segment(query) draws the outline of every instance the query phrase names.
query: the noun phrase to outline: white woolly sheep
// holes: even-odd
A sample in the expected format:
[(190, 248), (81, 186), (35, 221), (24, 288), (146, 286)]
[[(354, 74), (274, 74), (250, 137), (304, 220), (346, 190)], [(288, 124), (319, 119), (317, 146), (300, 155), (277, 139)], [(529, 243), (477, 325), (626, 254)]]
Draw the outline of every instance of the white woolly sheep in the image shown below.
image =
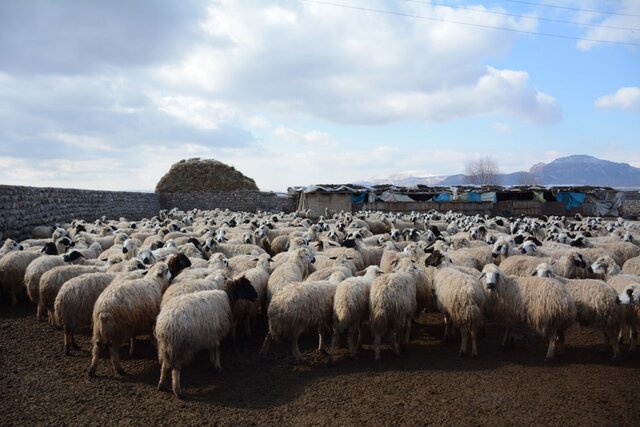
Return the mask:
[(488, 264), (483, 270), (483, 277), (489, 292), (488, 304), (492, 313), (497, 316), (497, 320), (509, 329), (518, 324), (525, 324), (540, 334), (549, 343), (546, 355), (545, 361), (553, 360), (557, 350), (560, 354), (564, 349), (564, 332), (574, 323), (576, 316), (576, 306), (566, 287), (556, 279), (549, 278), (506, 276), (496, 265)]
[(180, 373), (183, 366), (190, 362), (199, 350), (206, 349), (210, 351), (211, 360), (217, 370), (222, 370), (220, 359), (220, 342), (232, 329), (232, 308), (238, 300), (244, 300), (255, 301), (256, 293), (247, 280), (241, 279), (228, 284), (226, 291), (218, 290), (203, 291), (183, 295), (172, 300), (162, 308), (157, 318), (155, 329), (155, 334), (158, 344), (158, 358), (161, 365), (161, 371), (158, 389), (162, 390), (167, 379), (169, 371), (172, 371), (172, 389), (177, 398), (181, 397)]
[(622, 311), (620, 306), (616, 304), (617, 292), (609, 285), (603, 281), (592, 279), (567, 279), (556, 276), (551, 265), (546, 263), (540, 263), (535, 270), (538, 277), (553, 277), (564, 283), (576, 305), (576, 321), (582, 326), (588, 326), (599, 329), (603, 332), (606, 346), (611, 345), (614, 359), (619, 358), (620, 354), (618, 335), (622, 322)]
[(87, 273), (70, 279), (63, 284), (55, 299), (54, 306), (54, 311), (56, 318), (56, 323), (62, 327), (64, 331), (64, 351), (65, 355), (69, 355), (72, 347), (77, 347), (74, 338), (74, 333), (80, 330), (91, 326), (92, 313), (95, 302), (104, 289), (119, 275), (116, 273)]
[(96, 266), (74, 265), (62, 265), (47, 271), (41, 276), (38, 291), (38, 313), (42, 316), (46, 311), (50, 323), (54, 325), (54, 305), (55, 299), (61, 287), (67, 281), (82, 274), (102, 271), (106, 271), (106, 265), (101, 267)]
[(28, 297), (34, 303), (38, 305), (37, 320), (40, 322), (44, 313), (39, 303), (39, 298), (40, 280), (43, 274), (58, 266), (62, 266), (68, 263), (72, 264), (81, 263), (84, 258), (79, 251), (73, 250), (68, 254), (64, 255), (47, 255), (39, 257), (31, 262), (25, 271), (24, 281)]
[[(368, 266), (363, 276), (347, 278), (338, 284), (334, 298), (333, 311), (333, 331), (331, 349), (331, 353), (334, 354), (341, 333), (346, 331), (348, 344), (350, 355), (353, 359), (357, 359), (357, 353), (361, 342), (362, 334), (362, 324), (369, 319), (369, 298), (371, 285), (376, 278), (382, 274), (381, 269), (377, 266)], [(355, 334), (359, 335), (356, 344)]]
[(266, 356), (273, 341), (279, 342), (283, 338), (291, 339), (293, 355), (298, 362), (304, 362), (304, 357), (300, 351), (298, 344), (299, 336), (304, 332), (310, 330), (319, 331), (319, 341), (318, 350), (322, 350), (325, 342), (325, 334), (330, 331), (333, 317), (333, 299), (338, 283), (344, 279), (344, 275), (340, 272), (336, 272), (327, 281), (307, 282), (297, 282), (289, 284), (273, 295), (267, 311), (269, 328), (260, 352), (261, 357)]
[(267, 305), (270, 303), (272, 296), (289, 283), (300, 282), (308, 275), (310, 264), (315, 263), (315, 257), (308, 248), (299, 248), (289, 255), (287, 262), (275, 268), (269, 278), (267, 288)]
[(477, 333), (484, 324), (484, 315), (487, 298), (482, 285), (476, 277), (464, 273), (445, 263), (439, 267), (434, 279), (434, 291), (439, 307), (444, 315), (447, 325), (452, 324), (461, 331), (461, 346), (459, 352), (459, 356), (466, 356), (468, 351), (468, 341), (471, 340), (471, 357), (477, 357)]
[(23, 250), (23, 246), (14, 240), (9, 238), (7, 238), (4, 243), (2, 247), (0, 247), (0, 258), (4, 255), (12, 251), (16, 251)]
[(392, 273), (383, 275), (375, 279), (371, 287), (369, 303), (370, 311), (370, 322), (374, 337), (375, 360), (380, 360), (380, 345), (384, 334), (390, 331), (393, 348), (396, 355), (400, 352), (398, 335), (404, 332), (403, 343), (408, 343), (411, 324), (417, 309), (416, 284), (420, 276), (420, 272), (409, 258), (402, 258), (399, 262), (398, 269)]
[[(606, 282), (614, 288), (619, 293), (623, 292), (628, 286), (633, 285), (640, 284), (640, 276), (629, 274), (624, 274), (611, 256), (604, 256), (597, 259), (590, 267), (595, 273), (604, 275)], [(632, 307), (624, 305), (623, 308), (622, 319), (623, 319), (619, 337), (622, 341), (624, 330), (629, 327), (630, 346), (628, 352), (633, 353), (637, 350), (638, 330), (640, 319), (640, 314)]]
[(163, 293), (168, 287), (171, 277), (168, 264), (161, 262), (154, 265), (143, 279), (118, 282), (108, 287), (102, 292), (96, 301), (92, 315), (93, 322), (92, 353), (92, 359), (89, 371), (89, 376), (94, 376), (96, 372), (101, 349), (105, 346), (109, 346), (110, 357), (114, 371), (120, 375), (127, 375), (120, 365), (119, 354), (120, 346), (136, 336), (151, 333), (155, 319), (158, 314)]
[(238, 325), (242, 322), (244, 325), (244, 329), (246, 336), (251, 336), (251, 328), (250, 324), (252, 319), (256, 318), (259, 311), (262, 310), (262, 314), (266, 314), (266, 295), (267, 285), (270, 275), (270, 256), (264, 253), (257, 258), (255, 267), (238, 274), (234, 278), (235, 281), (242, 277), (246, 278), (251, 284), (256, 291), (257, 295), (257, 299), (253, 302), (245, 301), (240, 301), (234, 305), (234, 317), (238, 323)]
[(622, 269), (623, 273), (628, 274), (633, 274), (639, 276), (640, 276), (640, 255), (639, 257), (635, 257), (630, 259), (626, 261), (622, 267)]
[(0, 290), (4, 293), (8, 293), (11, 298), (12, 305), (17, 305), (17, 293), (22, 290), (24, 286), (24, 278), (26, 270), (30, 263), (39, 257), (42, 253), (27, 251), (12, 251), (0, 258)]
[(199, 291), (221, 289), (227, 279), (223, 273), (219, 271), (214, 271), (205, 277), (200, 279), (188, 279), (180, 281), (173, 281), (172, 286), (167, 289), (162, 296), (161, 307), (167, 304), (172, 299), (178, 296)]
[(545, 262), (551, 264), (555, 274), (558, 276), (570, 279), (581, 278), (585, 278), (587, 264), (582, 254), (574, 250), (566, 253), (558, 258), (542, 257), (523, 255), (516, 255), (508, 258), (503, 261), (500, 266), (505, 275), (512, 275), (522, 277), (528, 277), (535, 274), (538, 264)]

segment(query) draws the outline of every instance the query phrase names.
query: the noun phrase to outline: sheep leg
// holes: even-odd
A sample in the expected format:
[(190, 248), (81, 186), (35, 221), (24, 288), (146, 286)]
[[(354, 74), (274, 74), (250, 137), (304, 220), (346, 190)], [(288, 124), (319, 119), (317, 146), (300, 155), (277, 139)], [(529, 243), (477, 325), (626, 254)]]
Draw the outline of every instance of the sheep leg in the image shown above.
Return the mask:
[(390, 334), (391, 341), (393, 348), (394, 352), (398, 357), (400, 354), (400, 348), (399, 344), (398, 333), (395, 331)]
[(469, 336), (467, 329), (463, 327), (463, 328), (460, 329), (461, 335), (461, 346), (459, 352), (459, 356), (464, 358), (467, 354), (468, 348), (468, 334)]
[(548, 349), (546, 355), (544, 359), (545, 362), (551, 361), (555, 356), (557, 343), (557, 339), (556, 334), (553, 334), (549, 335), (549, 340)]
[(40, 322), (43, 320), (44, 314), (44, 306), (39, 303), (37, 307), (37, 321)]
[(377, 332), (376, 332), (374, 336), (374, 342), (375, 360), (380, 360), (380, 348), (382, 340), (382, 334)]
[(637, 325), (631, 325), (630, 332), (630, 346), (629, 350), (630, 354), (635, 352), (637, 348), (638, 334)]
[(478, 357), (477, 345), (477, 341), (478, 331), (474, 329), (473, 328), (470, 332), (472, 351), (471, 355), (473, 359), (474, 358)]
[(118, 375), (123, 376), (127, 375), (121, 366), (120, 362), (119, 353), (119, 344), (114, 342), (109, 347), (110, 358), (114, 372)]
[(619, 359), (620, 357), (620, 346), (616, 336), (615, 330), (608, 330), (610, 331), (605, 330), (604, 333), (605, 336), (608, 340), (608, 344), (610, 344), (612, 348), (613, 352), (613, 358), (615, 359)]
[(273, 339), (270, 333), (268, 332), (263, 342), (263, 344), (259, 353), (260, 357), (265, 357), (269, 352), (270, 347), (273, 341)]
[(93, 343), (92, 352), (92, 359), (88, 374), (90, 377), (94, 377), (96, 372), (102, 346), (100, 343), (96, 342)]
[(182, 394), (180, 380), (181, 371), (180, 368), (174, 368), (172, 371), (172, 389), (176, 397), (180, 399), (182, 398)]
[(501, 348), (506, 349), (508, 345), (509, 341), (513, 339), (512, 335), (512, 331), (510, 327), (505, 327), (505, 330), (501, 344)]
[(359, 338), (359, 335), (357, 341), (355, 336), (358, 331), (358, 327), (353, 327), (348, 330), (347, 338), (350, 355), (351, 358), (355, 360), (358, 358)]
[(558, 341), (557, 348), (557, 352), (559, 356), (564, 355), (565, 349), (565, 331), (558, 331), (557, 336), (557, 343)]
[(406, 325), (404, 336), (403, 340), (402, 341), (403, 349), (406, 349), (410, 341), (410, 337), (412, 321), (411, 319), (408, 319)]
[(165, 390), (164, 386), (166, 383), (170, 369), (169, 364), (163, 361), (161, 367), (160, 377), (158, 385), (158, 390), (161, 391)]
[[(336, 327), (334, 327), (330, 346), (330, 353), (335, 355), (335, 351), (338, 345), (340, 333)], [(350, 331), (347, 332), (350, 333)]]
[(132, 356), (134, 355), (135, 347), (136, 340), (135, 337), (132, 337), (130, 341), (129, 355)]
[(215, 343), (213, 347), (210, 352), (210, 362), (213, 363), (217, 372), (222, 372), (222, 368), (220, 360), (220, 347), (219, 343)]
[(64, 352), (65, 356), (69, 356), (73, 340), (73, 337), (70, 330), (68, 330), (70, 329), (65, 327), (64, 332)]
[(298, 345), (298, 341), (300, 333), (298, 332), (294, 332), (294, 334), (292, 338), (292, 352), (297, 362), (302, 363), (304, 362), (304, 357), (300, 350)]
[(448, 339), (450, 332), (450, 322), (447, 315), (444, 315), (444, 331), (443, 335), (442, 342), (444, 342), (448, 341)]

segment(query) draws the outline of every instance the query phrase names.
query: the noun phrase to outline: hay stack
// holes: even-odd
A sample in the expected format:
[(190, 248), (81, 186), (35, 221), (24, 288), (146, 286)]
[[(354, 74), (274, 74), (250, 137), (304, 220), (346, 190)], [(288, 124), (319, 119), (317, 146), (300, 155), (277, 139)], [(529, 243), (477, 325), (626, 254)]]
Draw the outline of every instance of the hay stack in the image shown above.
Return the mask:
[(169, 171), (161, 178), (156, 187), (156, 193), (172, 193), (225, 191), (246, 190), (259, 190), (253, 179), (247, 177), (233, 167), (213, 159), (208, 159), (193, 158), (186, 160), (182, 160), (172, 165)]

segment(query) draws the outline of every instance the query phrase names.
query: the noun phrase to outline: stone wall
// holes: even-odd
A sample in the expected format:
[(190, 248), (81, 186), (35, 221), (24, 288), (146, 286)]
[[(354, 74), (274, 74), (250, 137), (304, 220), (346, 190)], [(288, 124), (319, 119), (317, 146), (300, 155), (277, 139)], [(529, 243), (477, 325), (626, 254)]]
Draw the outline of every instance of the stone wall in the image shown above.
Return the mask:
[(124, 217), (130, 220), (136, 220), (157, 215), (160, 210), (176, 207), (185, 210), (196, 208), (202, 209), (227, 208), (231, 210), (253, 211), (262, 210), (278, 212), (282, 210), (288, 212), (295, 210), (295, 199), (271, 193), (248, 191), (205, 193), (152, 193), (104, 191), (0, 185), (0, 237), (27, 237), (34, 226), (65, 222), (76, 218), (92, 221), (104, 215), (110, 218)]

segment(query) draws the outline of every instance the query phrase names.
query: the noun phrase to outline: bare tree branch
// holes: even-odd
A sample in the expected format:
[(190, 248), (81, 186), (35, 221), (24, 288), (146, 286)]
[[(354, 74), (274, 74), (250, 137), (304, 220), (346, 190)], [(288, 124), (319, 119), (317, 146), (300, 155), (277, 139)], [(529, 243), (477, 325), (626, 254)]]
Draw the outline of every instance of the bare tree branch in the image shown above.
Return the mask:
[(493, 159), (489, 157), (484, 157), (482, 158), (476, 159), (469, 162), (465, 165), (465, 183), (471, 185), (499, 185), (499, 170), (497, 162)]

